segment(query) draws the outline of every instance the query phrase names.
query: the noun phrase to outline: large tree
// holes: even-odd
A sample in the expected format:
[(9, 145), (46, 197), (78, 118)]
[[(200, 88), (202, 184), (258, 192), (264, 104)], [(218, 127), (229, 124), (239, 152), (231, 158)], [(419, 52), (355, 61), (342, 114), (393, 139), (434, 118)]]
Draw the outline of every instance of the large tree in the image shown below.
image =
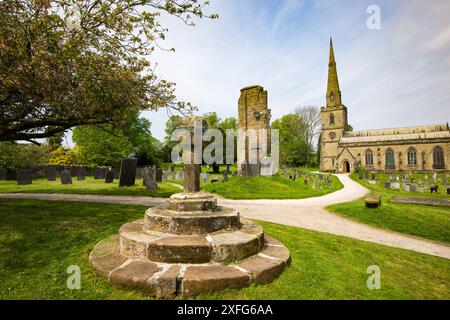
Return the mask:
[(307, 154), (311, 151), (308, 148), (305, 136), (306, 125), (298, 114), (288, 114), (279, 119), (275, 120), (272, 124), (272, 129), (279, 130), (279, 136), (280, 162), (287, 165), (296, 166), (305, 165), (307, 161)]
[(208, 1), (203, 0), (1, 0), (0, 8), (0, 141), (21, 140), (35, 141), (36, 139), (49, 137), (78, 125), (93, 125), (109, 123), (122, 123), (138, 111), (165, 107), (174, 108), (183, 112), (190, 112), (192, 105), (177, 101), (174, 92), (174, 83), (159, 79), (153, 71), (155, 64), (151, 62), (152, 53), (164, 37), (167, 30), (159, 22), (159, 17), (162, 12), (179, 17), (186, 25), (194, 25), (193, 17), (203, 17), (216, 18), (216, 15), (204, 15), (203, 10)]
[(306, 161), (305, 165), (308, 167), (311, 161), (311, 155), (315, 142), (318, 138), (320, 133), (321, 125), (320, 111), (319, 107), (313, 106), (307, 106), (303, 107), (299, 107), (295, 110), (295, 114), (299, 116), (302, 121), (305, 125), (305, 129), (303, 132), (303, 138), (306, 143), (305, 147)]

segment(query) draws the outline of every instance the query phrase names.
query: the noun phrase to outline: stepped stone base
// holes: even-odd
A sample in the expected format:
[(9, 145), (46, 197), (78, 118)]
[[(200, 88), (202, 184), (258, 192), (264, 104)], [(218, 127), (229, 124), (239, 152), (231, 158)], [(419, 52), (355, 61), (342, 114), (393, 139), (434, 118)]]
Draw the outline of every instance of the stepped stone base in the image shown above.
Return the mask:
[(271, 282), (280, 275), (284, 268), (290, 261), (290, 255), (288, 249), (274, 238), (265, 237), (263, 227), (244, 219), (240, 219), (239, 212), (228, 208), (218, 207), (216, 199), (212, 195), (203, 193), (185, 193), (172, 196), (167, 205), (149, 209), (145, 214), (145, 219), (126, 224), (121, 227), (118, 235), (102, 241), (95, 246), (89, 257), (90, 263), (100, 275), (109, 279), (112, 283), (159, 297), (189, 296), (216, 290), (245, 287), (253, 283), (263, 284)]
[(98, 243), (94, 248), (89, 257), (90, 263), (99, 274), (109, 279), (112, 283), (128, 289), (138, 290), (150, 295), (158, 297), (171, 297), (178, 296), (185, 297), (203, 293), (231, 288), (241, 288), (249, 286), (253, 283), (262, 284), (271, 282), (281, 274), (285, 266), (290, 263), (290, 255), (288, 249), (278, 241), (270, 237), (265, 237), (264, 246), (260, 252), (247, 258), (239, 260), (227, 265), (215, 262), (201, 264), (173, 263), (163, 263), (137, 257), (129, 257), (120, 253), (119, 242), (119, 236), (113, 236)]

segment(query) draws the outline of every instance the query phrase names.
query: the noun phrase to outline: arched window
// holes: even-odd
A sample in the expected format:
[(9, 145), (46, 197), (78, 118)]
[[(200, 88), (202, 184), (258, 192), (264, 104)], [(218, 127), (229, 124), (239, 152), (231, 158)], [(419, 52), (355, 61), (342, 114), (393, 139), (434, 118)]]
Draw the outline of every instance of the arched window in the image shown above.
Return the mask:
[(408, 165), (411, 166), (416, 166), (417, 164), (417, 152), (415, 148), (412, 147), (408, 149)]
[(329, 124), (331, 125), (335, 124), (335, 119), (334, 114), (330, 114), (329, 119)]
[(395, 157), (394, 153), (392, 149), (387, 149), (385, 157), (387, 158), (385, 159), (386, 165), (386, 169), (395, 169)]
[(368, 166), (373, 166), (374, 162), (373, 164), (373, 154), (372, 150), (368, 149), (365, 154), (365, 165)]
[(433, 153), (433, 168), (436, 169), (445, 169), (444, 153), (442, 148), (438, 146), (434, 148)]

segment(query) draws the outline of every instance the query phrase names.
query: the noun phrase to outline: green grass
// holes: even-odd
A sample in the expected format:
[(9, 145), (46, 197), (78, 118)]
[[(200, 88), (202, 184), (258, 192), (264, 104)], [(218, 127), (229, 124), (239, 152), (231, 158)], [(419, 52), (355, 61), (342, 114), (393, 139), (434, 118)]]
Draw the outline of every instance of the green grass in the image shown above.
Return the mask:
[(0, 181), (0, 193), (44, 193), (83, 194), (106, 195), (140, 196), (163, 197), (169, 197), (173, 194), (180, 192), (180, 189), (173, 186), (167, 183), (158, 183), (159, 190), (151, 191), (149, 193), (143, 185), (142, 179), (136, 179), (136, 185), (132, 187), (119, 187), (117, 179), (113, 184), (105, 184), (103, 180), (95, 180), (91, 177), (87, 177), (85, 181), (77, 181), (75, 177), (72, 185), (62, 185), (59, 180), (51, 182), (46, 179), (34, 179), (31, 185), (18, 186), (15, 181)]
[[(100, 240), (117, 233), (119, 227), (124, 223), (142, 218), (146, 207), (84, 203), (2, 200), (0, 204), (0, 299), (146, 299), (144, 295), (112, 287), (105, 279), (96, 276), (88, 264), (88, 255), (93, 246)], [(292, 255), (292, 262), (280, 278), (271, 284), (202, 295), (197, 299), (450, 299), (450, 261), (440, 258), (313, 231), (267, 223), (262, 223), (267, 233), (277, 238), (287, 245)], [(381, 269), (381, 290), (370, 290), (366, 288), (367, 268), (372, 265), (378, 265)], [(66, 288), (67, 268), (75, 264), (81, 268), (81, 290), (70, 290)]]
[(395, 196), (411, 196), (434, 197), (444, 198), (449, 196), (441, 194), (439, 195), (407, 193), (402, 191), (388, 190), (383, 188), (379, 185), (371, 185), (362, 180), (358, 180), (356, 174), (351, 177), (372, 191), (382, 196), (382, 204), (380, 208), (374, 209), (366, 208), (363, 198), (352, 202), (334, 205), (328, 208), (330, 211), (366, 224), (432, 240), (446, 243), (450, 243), (450, 208), (446, 207), (436, 207), (421, 205), (404, 204), (392, 203), (390, 200)]
[(237, 177), (230, 177), (229, 182), (221, 182), (213, 184), (207, 184), (203, 186), (203, 190), (209, 192), (217, 194), (230, 199), (297, 199), (320, 196), (326, 194), (339, 190), (343, 187), (339, 180), (333, 176), (330, 185), (324, 185), (322, 189), (313, 189), (311, 182), (306, 187), (302, 180), (293, 181), (280, 176), (268, 177), (259, 176), (251, 178)]

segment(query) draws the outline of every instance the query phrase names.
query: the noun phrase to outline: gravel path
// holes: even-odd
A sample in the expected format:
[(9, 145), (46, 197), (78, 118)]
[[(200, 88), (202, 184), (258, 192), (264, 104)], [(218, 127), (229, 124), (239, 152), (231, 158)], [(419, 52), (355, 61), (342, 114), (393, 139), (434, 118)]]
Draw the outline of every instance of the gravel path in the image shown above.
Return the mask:
[[(327, 211), (325, 207), (334, 204), (352, 201), (367, 195), (368, 190), (353, 180), (347, 175), (336, 175), (345, 186), (341, 190), (324, 196), (297, 200), (232, 200), (219, 198), (219, 205), (236, 208), (240, 211), (242, 216), (250, 218), (308, 229), (343, 236), (394, 247), (401, 248), (450, 259), (450, 246), (443, 244), (406, 235), (376, 228), (336, 215)], [(142, 197), (120, 196), (79, 195), (61, 194), (0, 194), (0, 199), (28, 199), (62, 201), (81, 201), (132, 205), (144, 205), (153, 206), (165, 203), (168, 199)]]

